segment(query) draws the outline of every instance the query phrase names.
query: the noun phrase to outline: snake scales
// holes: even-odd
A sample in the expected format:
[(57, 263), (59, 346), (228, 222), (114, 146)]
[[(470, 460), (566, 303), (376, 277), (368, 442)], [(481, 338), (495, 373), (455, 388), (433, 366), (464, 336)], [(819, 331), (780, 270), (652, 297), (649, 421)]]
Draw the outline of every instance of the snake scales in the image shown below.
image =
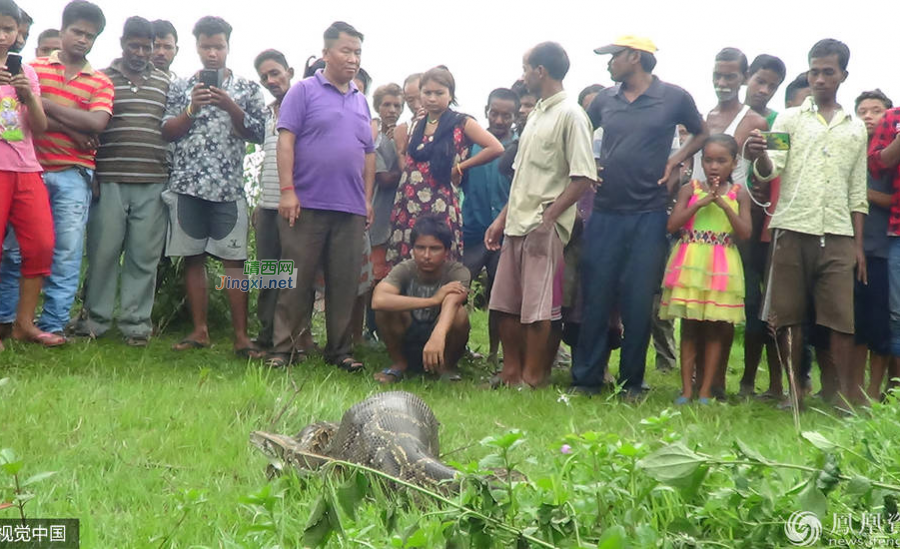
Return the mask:
[(252, 432), (249, 440), (266, 454), (302, 471), (315, 470), (329, 460), (340, 460), (364, 465), (405, 481), (425, 487), (433, 487), (456, 476), (457, 471), (439, 461), (438, 422), (429, 406), (417, 396), (407, 392), (396, 391), (377, 394), (351, 407), (343, 416), (339, 425), (331, 422), (317, 422), (304, 427), (295, 437), (258, 431)]

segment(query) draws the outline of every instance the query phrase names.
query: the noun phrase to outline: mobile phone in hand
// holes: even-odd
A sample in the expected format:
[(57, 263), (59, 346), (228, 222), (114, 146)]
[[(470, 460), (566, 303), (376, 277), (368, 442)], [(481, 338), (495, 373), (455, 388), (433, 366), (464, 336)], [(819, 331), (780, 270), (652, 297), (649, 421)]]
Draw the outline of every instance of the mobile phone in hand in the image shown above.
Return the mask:
[(9, 53), (7, 56), (6, 63), (7, 71), (13, 76), (17, 75), (21, 72), (22, 64), (22, 58), (20, 55), (13, 53)]
[(785, 132), (760, 132), (766, 140), (766, 150), (785, 151), (790, 150), (791, 147), (790, 142), (790, 134)]
[(200, 83), (201, 83), (208, 87), (220, 87), (221, 83), (219, 80), (219, 71), (211, 69), (205, 69), (200, 71), (199, 78)]

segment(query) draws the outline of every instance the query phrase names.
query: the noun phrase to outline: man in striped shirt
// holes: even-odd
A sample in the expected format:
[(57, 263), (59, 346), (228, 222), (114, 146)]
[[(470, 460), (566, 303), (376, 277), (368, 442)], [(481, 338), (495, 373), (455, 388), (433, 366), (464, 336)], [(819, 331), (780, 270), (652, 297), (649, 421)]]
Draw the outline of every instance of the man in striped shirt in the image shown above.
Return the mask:
[(75, 330), (78, 335), (98, 337), (110, 329), (117, 295), (116, 275), (121, 272), (119, 291), (120, 306), (118, 328), (130, 346), (145, 346), (152, 332), (151, 312), (153, 306), (157, 267), (165, 241), (167, 212), (161, 198), (168, 176), (166, 160), (167, 142), (162, 138), (161, 127), (169, 85), (169, 77), (150, 62), (154, 35), (151, 23), (142, 17), (132, 17), (126, 20), (121, 41), (123, 52), (104, 72), (116, 86), (112, 119), (102, 135), (96, 159), (100, 198), (92, 204), (87, 233), (87, 249), (88, 265), (84, 309)]
[[(55, 243), (51, 275), (45, 279), (43, 312), (37, 326), (44, 332), (62, 333), (69, 320), (70, 311), (79, 282), (85, 230), (91, 198), (91, 189), (98, 136), (106, 127), (112, 114), (113, 86), (107, 75), (93, 69), (86, 59), (97, 37), (105, 28), (105, 18), (99, 6), (84, 0), (73, 0), (64, 8), (60, 35), (62, 49), (31, 63), (39, 79), (44, 110), (48, 119), (48, 131), (33, 141), (38, 161), (44, 170), (44, 182), (48, 191), (54, 223)], [(17, 305), (19, 269), (7, 263), (7, 257), (4, 253), (3, 282), (0, 286), (0, 320), (7, 321)]]
[[(260, 179), (261, 193), (259, 204), (254, 211), (253, 220), (256, 231), (256, 250), (258, 260), (271, 259), (279, 260), (281, 256), (281, 245), (277, 223), (280, 192), (276, 159), (276, 147), (278, 139), (277, 123), (280, 106), (285, 95), (290, 88), (294, 72), (281, 52), (273, 49), (268, 49), (259, 54), (255, 60), (254, 65), (260, 77), (260, 82), (272, 95), (275, 99), (268, 107), (268, 115), (266, 121), (266, 134), (264, 144), (264, 157)], [(261, 289), (259, 293), (257, 314), (260, 324), (260, 329), (256, 343), (262, 349), (271, 349), (273, 341), (274, 318), (278, 295), (278, 289)], [(311, 346), (311, 337), (307, 331), (308, 342)]]

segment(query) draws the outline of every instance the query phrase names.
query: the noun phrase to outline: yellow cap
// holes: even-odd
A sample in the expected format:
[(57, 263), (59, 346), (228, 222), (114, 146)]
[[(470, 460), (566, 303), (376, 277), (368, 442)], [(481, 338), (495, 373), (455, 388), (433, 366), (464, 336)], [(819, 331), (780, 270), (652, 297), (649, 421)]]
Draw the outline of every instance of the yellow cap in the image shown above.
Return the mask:
[(608, 45), (600, 47), (593, 51), (597, 54), (615, 54), (626, 49), (631, 49), (648, 52), (652, 54), (656, 52), (657, 48), (653, 42), (647, 38), (630, 35), (626, 35), (618, 38), (612, 43)]

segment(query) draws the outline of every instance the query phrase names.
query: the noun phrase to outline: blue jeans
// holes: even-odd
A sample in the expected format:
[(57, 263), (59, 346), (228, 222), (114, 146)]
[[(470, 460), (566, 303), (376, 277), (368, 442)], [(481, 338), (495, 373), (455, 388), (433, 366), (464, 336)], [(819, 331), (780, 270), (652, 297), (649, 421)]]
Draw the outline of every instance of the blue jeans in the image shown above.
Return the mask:
[[(47, 332), (62, 332), (69, 321), (71, 309), (80, 279), (85, 231), (91, 200), (90, 182), (93, 172), (86, 169), (70, 168), (62, 171), (46, 172), (42, 175), (48, 192), (54, 222), (55, 240), (51, 275), (44, 280), (44, 296), (43, 311), (37, 324), (40, 329)], [(0, 287), (1, 316), (11, 311), (14, 319), (18, 298), (18, 286), (21, 258), (16, 262), (14, 257), (4, 249), (0, 273), (0, 279), (9, 280), (12, 284), (3, 283)], [(8, 317), (0, 316), (0, 322)]]
[(17, 240), (11, 225), (7, 229), (5, 238), (2, 247), (2, 260), (0, 260), (0, 323), (13, 323), (16, 317), (16, 309), (19, 298), (19, 281), (22, 258)]
[(891, 354), (900, 358), (900, 237), (892, 237), (890, 246), (888, 264), (888, 281), (890, 316), (891, 348)]
[(620, 363), (619, 382), (631, 393), (640, 391), (643, 380), (651, 331), (653, 303), (662, 279), (668, 247), (666, 236), (667, 213), (663, 211), (636, 213), (598, 212), (593, 213), (587, 225), (581, 266), (584, 301), (583, 318), (572, 370), (573, 386), (596, 390), (603, 382), (605, 365), (603, 359), (609, 352), (608, 326), (610, 314), (618, 304), (624, 329)]

